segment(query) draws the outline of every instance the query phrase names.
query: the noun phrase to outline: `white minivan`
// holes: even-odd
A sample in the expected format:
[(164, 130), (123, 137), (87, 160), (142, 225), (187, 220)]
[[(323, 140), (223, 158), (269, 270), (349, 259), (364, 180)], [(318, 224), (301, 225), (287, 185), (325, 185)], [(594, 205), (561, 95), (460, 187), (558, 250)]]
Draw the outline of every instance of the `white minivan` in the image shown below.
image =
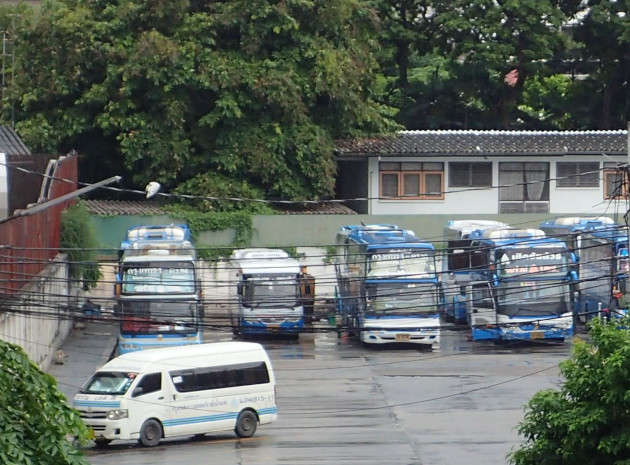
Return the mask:
[(74, 405), (85, 423), (93, 432), (97, 446), (103, 446), (114, 440), (136, 440), (144, 446), (155, 446), (164, 438), (233, 430), (240, 437), (251, 437), (255, 432), (258, 424), (269, 424), (277, 418), (277, 408), (275, 402), (275, 379), (268, 355), (260, 344), (249, 342), (221, 342), (215, 343), (154, 349), (127, 353), (113, 359), (98, 369), (75, 396)]

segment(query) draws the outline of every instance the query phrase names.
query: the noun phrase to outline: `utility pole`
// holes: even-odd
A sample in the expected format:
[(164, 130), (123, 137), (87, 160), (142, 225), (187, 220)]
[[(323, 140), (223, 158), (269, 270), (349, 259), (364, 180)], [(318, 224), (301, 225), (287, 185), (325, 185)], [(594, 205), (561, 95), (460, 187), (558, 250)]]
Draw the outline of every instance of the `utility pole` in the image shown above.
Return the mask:
[[(626, 204), (627, 210), (624, 216), (626, 226), (628, 226), (628, 215), (630, 214), (630, 210), (628, 206), (630, 191), (630, 121), (628, 121), (627, 126), (627, 159), (626, 163), (623, 167), (622, 178), (622, 193), (626, 199)], [(629, 245), (630, 243), (630, 231), (629, 233)]]

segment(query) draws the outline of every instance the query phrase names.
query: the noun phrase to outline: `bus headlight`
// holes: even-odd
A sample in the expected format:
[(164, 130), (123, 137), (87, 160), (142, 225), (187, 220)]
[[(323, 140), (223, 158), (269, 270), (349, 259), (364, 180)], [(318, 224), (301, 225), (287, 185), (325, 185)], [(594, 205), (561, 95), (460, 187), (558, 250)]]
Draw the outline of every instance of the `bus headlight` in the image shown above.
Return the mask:
[(118, 409), (114, 410), (111, 410), (107, 412), (107, 419), (112, 420), (118, 420), (123, 419), (128, 417), (128, 410), (124, 409)]
[(132, 351), (139, 350), (139, 345), (135, 343), (124, 343), (120, 344), (121, 349), (129, 351)]

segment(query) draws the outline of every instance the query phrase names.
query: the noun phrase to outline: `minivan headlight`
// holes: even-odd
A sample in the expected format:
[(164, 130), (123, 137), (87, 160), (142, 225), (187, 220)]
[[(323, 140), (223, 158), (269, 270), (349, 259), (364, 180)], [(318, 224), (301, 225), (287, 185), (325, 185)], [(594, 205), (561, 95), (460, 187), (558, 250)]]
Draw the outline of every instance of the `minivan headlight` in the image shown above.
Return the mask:
[(112, 420), (117, 420), (125, 418), (129, 417), (128, 416), (128, 410), (124, 409), (114, 409), (116, 410), (112, 410), (108, 411), (107, 415), (107, 419)]

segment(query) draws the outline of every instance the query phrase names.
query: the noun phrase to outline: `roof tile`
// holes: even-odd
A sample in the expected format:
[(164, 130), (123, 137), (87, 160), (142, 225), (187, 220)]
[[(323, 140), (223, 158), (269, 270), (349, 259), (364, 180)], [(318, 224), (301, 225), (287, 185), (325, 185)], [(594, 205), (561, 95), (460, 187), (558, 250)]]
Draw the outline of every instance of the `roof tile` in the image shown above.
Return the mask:
[(626, 130), (597, 131), (506, 131), (494, 130), (488, 131), (466, 130), (423, 130), (421, 131), (401, 131), (395, 135), (378, 138), (372, 138), (336, 141), (337, 156), (363, 156), (377, 154), (386, 156), (407, 155), (474, 155), (478, 154), (491, 155), (554, 155), (604, 153), (613, 154), (627, 154), (628, 135)]

